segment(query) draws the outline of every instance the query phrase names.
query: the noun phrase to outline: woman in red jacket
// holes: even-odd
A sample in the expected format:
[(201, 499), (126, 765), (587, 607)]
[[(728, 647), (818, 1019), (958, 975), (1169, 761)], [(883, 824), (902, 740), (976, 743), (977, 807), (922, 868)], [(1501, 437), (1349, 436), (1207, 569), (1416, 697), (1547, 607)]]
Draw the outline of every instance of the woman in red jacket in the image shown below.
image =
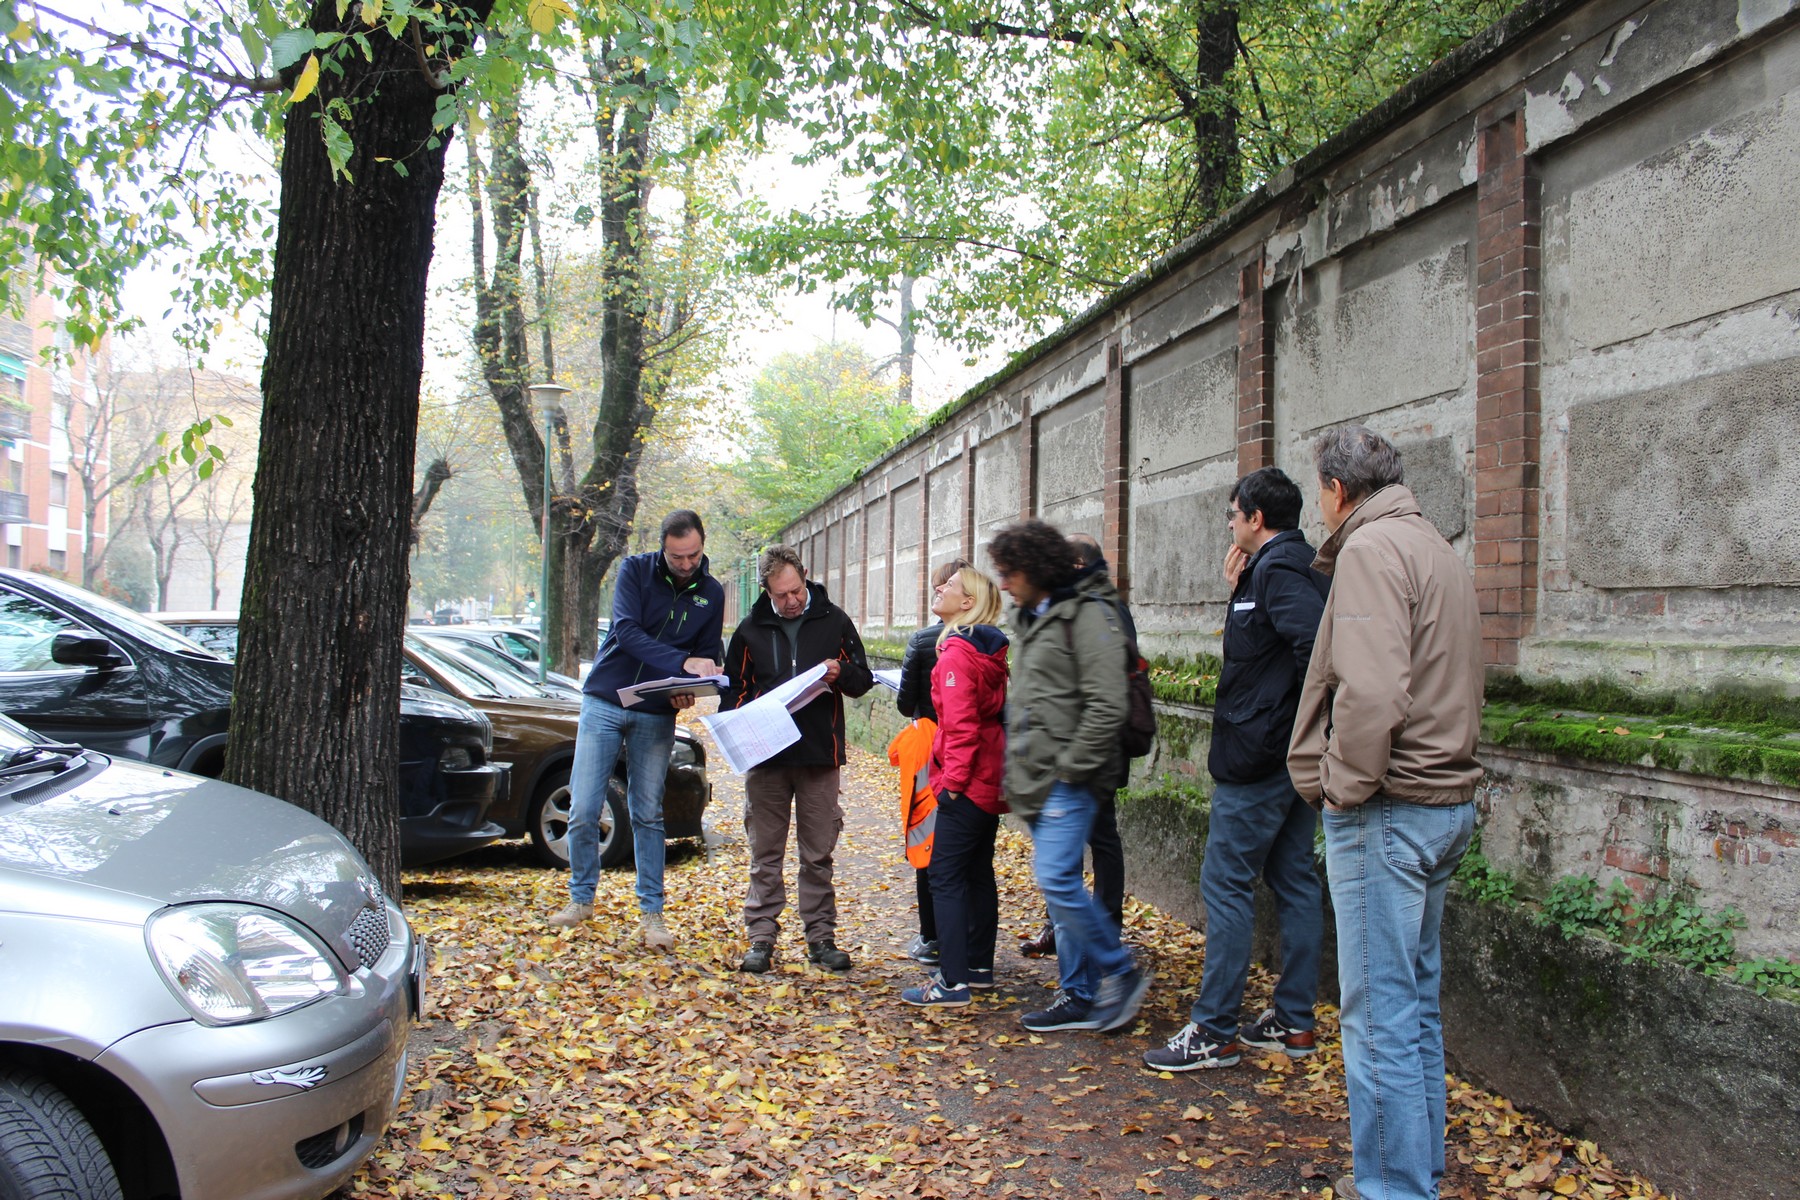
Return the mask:
[(932, 750), (931, 783), (937, 795), (937, 813), (929, 880), (938, 933), (939, 970), (925, 985), (904, 989), (902, 1000), (920, 1006), (961, 1006), (971, 1003), (970, 988), (993, 988), (993, 964), (999, 902), (992, 858), (1001, 814), (1008, 809), (1000, 793), (1006, 741), (1002, 718), (1008, 677), (1006, 636), (994, 624), (1000, 616), (1000, 594), (993, 580), (972, 567), (963, 567), (935, 589), (932, 610), (944, 622), (931, 679), (931, 699), (939, 720)]

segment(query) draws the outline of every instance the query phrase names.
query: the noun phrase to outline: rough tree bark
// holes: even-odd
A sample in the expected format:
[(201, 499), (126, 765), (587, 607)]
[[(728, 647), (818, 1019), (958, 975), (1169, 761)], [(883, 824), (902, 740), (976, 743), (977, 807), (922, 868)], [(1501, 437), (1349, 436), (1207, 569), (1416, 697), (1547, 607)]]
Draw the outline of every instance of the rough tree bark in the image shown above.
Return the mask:
[[(373, 49), (373, 61), (346, 53), (340, 75), (325, 71), (316, 94), (289, 111), (281, 167), (281, 194), (263, 386), (264, 410), (243, 606), (227, 779), (282, 797), (324, 818), (351, 837), (389, 890), (398, 894), (398, 712), (427, 275), (448, 135), (431, 127), (440, 91), (422, 69), (414, 44), (359, 25)], [(354, 148), (344, 178), (334, 178), (318, 121), (323, 106), (339, 96), (352, 104)], [(344, 28), (335, 0), (321, 0), (313, 6), (310, 27), (321, 33)], [(487, 20), (492, 0), (472, 0), (460, 9), (475, 24)]]

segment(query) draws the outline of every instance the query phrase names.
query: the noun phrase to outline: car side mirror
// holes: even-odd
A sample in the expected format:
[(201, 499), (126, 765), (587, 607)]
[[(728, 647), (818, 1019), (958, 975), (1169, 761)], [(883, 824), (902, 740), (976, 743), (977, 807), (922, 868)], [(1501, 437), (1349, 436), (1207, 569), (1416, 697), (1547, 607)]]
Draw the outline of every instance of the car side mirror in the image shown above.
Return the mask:
[(51, 657), (54, 662), (68, 666), (90, 667), (107, 670), (125, 665), (129, 660), (112, 641), (100, 634), (89, 632), (64, 631), (55, 635), (51, 648)]
[(420, 673), (414, 672), (407, 672), (402, 674), (401, 682), (405, 685), (412, 686), (428, 690), (433, 690), (434, 686), (430, 678)]

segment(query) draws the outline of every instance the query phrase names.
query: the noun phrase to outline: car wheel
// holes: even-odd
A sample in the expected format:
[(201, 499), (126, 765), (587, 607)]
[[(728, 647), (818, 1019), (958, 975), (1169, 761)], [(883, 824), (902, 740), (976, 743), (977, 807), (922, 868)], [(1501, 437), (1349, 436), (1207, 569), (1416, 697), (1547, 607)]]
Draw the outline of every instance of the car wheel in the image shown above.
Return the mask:
[(72, 1102), (45, 1079), (22, 1071), (0, 1071), (0, 1195), (21, 1200), (119, 1200), (122, 1191), (98, 1135)]
[(528, 827), (533, 850), (541, 865), (567, 870), (570, 864), (568, 832), (572, 800), (569, 765), (565, 764), (548, 772), (539, 783), (530, 811)]
[(632, 830), (624, 779), (615, 774), (608, 782), (607, 801), (601, 812), (598, 858), (600, 867), (609, 869), (631, 863), (634, 859)]

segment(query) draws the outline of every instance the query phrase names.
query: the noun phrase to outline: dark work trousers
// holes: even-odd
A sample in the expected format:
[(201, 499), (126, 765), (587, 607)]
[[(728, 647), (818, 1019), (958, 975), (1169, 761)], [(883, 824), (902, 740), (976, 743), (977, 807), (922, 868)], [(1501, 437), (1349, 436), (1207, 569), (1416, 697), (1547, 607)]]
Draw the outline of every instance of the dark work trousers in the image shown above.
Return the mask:
[(751, 768), (745, 778), (745, 821), (751, 857), (750, 881), (745, 906), (745, 921), (750, 941), (776, 941), (780, 916), (787, 904), (783, 873), (790, 823), (794, 826), (798, 860), (798, 906), (808, 943), (834, 938), (837, 914), (833, 876), (833, 855), (844, 819), (839, 800), (839, 768), (835, 766), (794, 766), (764, 765)]
[(919, 921), (919, 936), (927, 942), (936, 941), (938, 936), (928, 868), (915, 869), (916, 883), (916, 893)]
[(998, 896), (993, 861), (999, 816), (986, 812), (962, 795), (939, 793), (932, 859), (929, 869), (932, 899), (937, 921), (940, 972), (947, 985), (968, 984), (968, 968), (993, 969), (998, 917)]

